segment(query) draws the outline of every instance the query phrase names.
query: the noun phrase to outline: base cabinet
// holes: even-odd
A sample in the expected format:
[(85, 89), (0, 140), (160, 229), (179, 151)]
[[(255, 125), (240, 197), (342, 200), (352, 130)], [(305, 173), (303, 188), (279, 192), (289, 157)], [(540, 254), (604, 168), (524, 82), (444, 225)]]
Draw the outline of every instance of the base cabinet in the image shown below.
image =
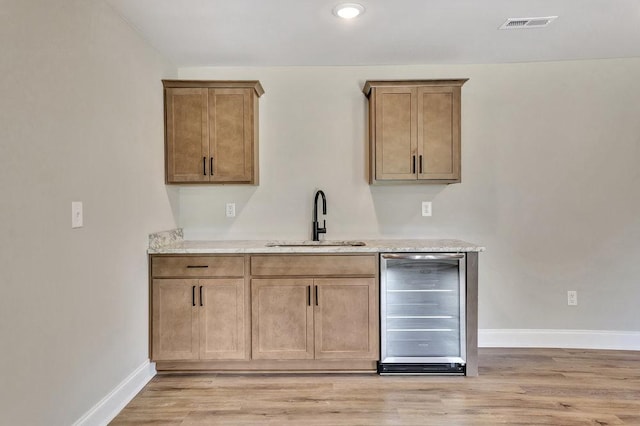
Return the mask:
[(347, 278), (343, 279), (254, 279), (251, 284), (252, 298), (252, 359), (377, 359), (377, 322), (376, 287), (374, 278)]
[(151, 356), (158, 370), (261, 371), (375, 371), (375, 363), (379, 357), (378, 266), (377, 255), (291, 255), (204, 256), (151, 256)]
[[(341, 253), (315, 254), (250, 254), (150, 255), (150, 356), (158, 371), (172, 372), (346, 372), (375, 373), (380, 359), (379, 262), (377, 253)], [(466, 252), (466, 376), (478, 376), (477, 326), (478, 252)]]
[(243, 279), (203, 279), (199, 280), (179, 279), (154, 279), (153, 283), (152, 320), (153, 325), (152, 338), (152, 360), (193, 360), (242, 359), (248, 358), (248, 349), (245, 342), (245, 292)]

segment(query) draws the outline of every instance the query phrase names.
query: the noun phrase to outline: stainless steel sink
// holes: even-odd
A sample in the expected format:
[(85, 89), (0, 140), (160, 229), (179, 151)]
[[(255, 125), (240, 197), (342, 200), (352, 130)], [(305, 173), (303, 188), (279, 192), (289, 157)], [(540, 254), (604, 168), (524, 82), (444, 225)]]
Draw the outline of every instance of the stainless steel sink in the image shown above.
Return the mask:
[(361, 241), (274, 241), (265, 244), (266, 247), (357, 247), (367, 245)]

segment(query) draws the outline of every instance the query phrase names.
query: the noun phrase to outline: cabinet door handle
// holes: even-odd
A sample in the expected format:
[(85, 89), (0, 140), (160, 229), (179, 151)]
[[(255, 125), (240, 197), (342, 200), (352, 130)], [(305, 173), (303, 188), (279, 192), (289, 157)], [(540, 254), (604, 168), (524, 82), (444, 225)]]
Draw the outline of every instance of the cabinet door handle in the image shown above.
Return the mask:
[(419, 155), (419, 173), (422, 174), (423, 172), (423, 156), (421, 155)]
[(208, 265), (187, 265), (188, 270), (189, 269), (198, 268), (208, 268)]
[(203, 157), (203, 175), (206, 176), (206, 157)]
[(416, 172), (416, 157), (414, 154), (412, 157), (412, 173), (415, 174)]
[(318, 298), (318, 287), (316, 284), (315, 289), (315, 305), (317, 306), (319, 305)]
[(214, 158), (212, 157), (210, 157), (210, 175), (213, 176), (214, 174), (214, 162), (213, 164)]
[(195, 296), (195, 289), (196, 285), (192, 286), (192, 306), (196, 307)]
[(203, 286), (200, 286), (199, 289), (200, 305), (201, 306), (203, 306), (203, 298), (202, 294), (203, 294), (202, 292)]
[(307, 302), (308, 306), (311, 306), (311, 285), (307, 286)]

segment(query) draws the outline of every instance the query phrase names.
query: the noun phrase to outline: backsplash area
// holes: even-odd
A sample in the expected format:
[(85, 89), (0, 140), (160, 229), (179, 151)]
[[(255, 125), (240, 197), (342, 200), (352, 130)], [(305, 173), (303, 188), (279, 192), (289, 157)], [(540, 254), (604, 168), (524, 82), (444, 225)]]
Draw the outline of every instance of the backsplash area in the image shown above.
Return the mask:
[(153, 233), (149, 235), (149, 249), (157, 249), (161, 247), (167, 246), (172, 244), (183, 240), (184, 236), (183, 230), (184, 229), (180, 228), (175, 229)]

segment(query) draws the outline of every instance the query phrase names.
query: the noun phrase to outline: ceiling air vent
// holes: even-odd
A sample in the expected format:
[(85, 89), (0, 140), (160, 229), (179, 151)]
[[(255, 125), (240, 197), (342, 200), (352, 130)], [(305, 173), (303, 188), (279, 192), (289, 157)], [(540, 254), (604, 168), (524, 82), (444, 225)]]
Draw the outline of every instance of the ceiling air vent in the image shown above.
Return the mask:
[(559, 16), (551, 16), (547, 17), (521, 18), (508, 18), (498, 29), (516, 29), (535, 28), (539, 28), (548, 26), (548, 25)]

